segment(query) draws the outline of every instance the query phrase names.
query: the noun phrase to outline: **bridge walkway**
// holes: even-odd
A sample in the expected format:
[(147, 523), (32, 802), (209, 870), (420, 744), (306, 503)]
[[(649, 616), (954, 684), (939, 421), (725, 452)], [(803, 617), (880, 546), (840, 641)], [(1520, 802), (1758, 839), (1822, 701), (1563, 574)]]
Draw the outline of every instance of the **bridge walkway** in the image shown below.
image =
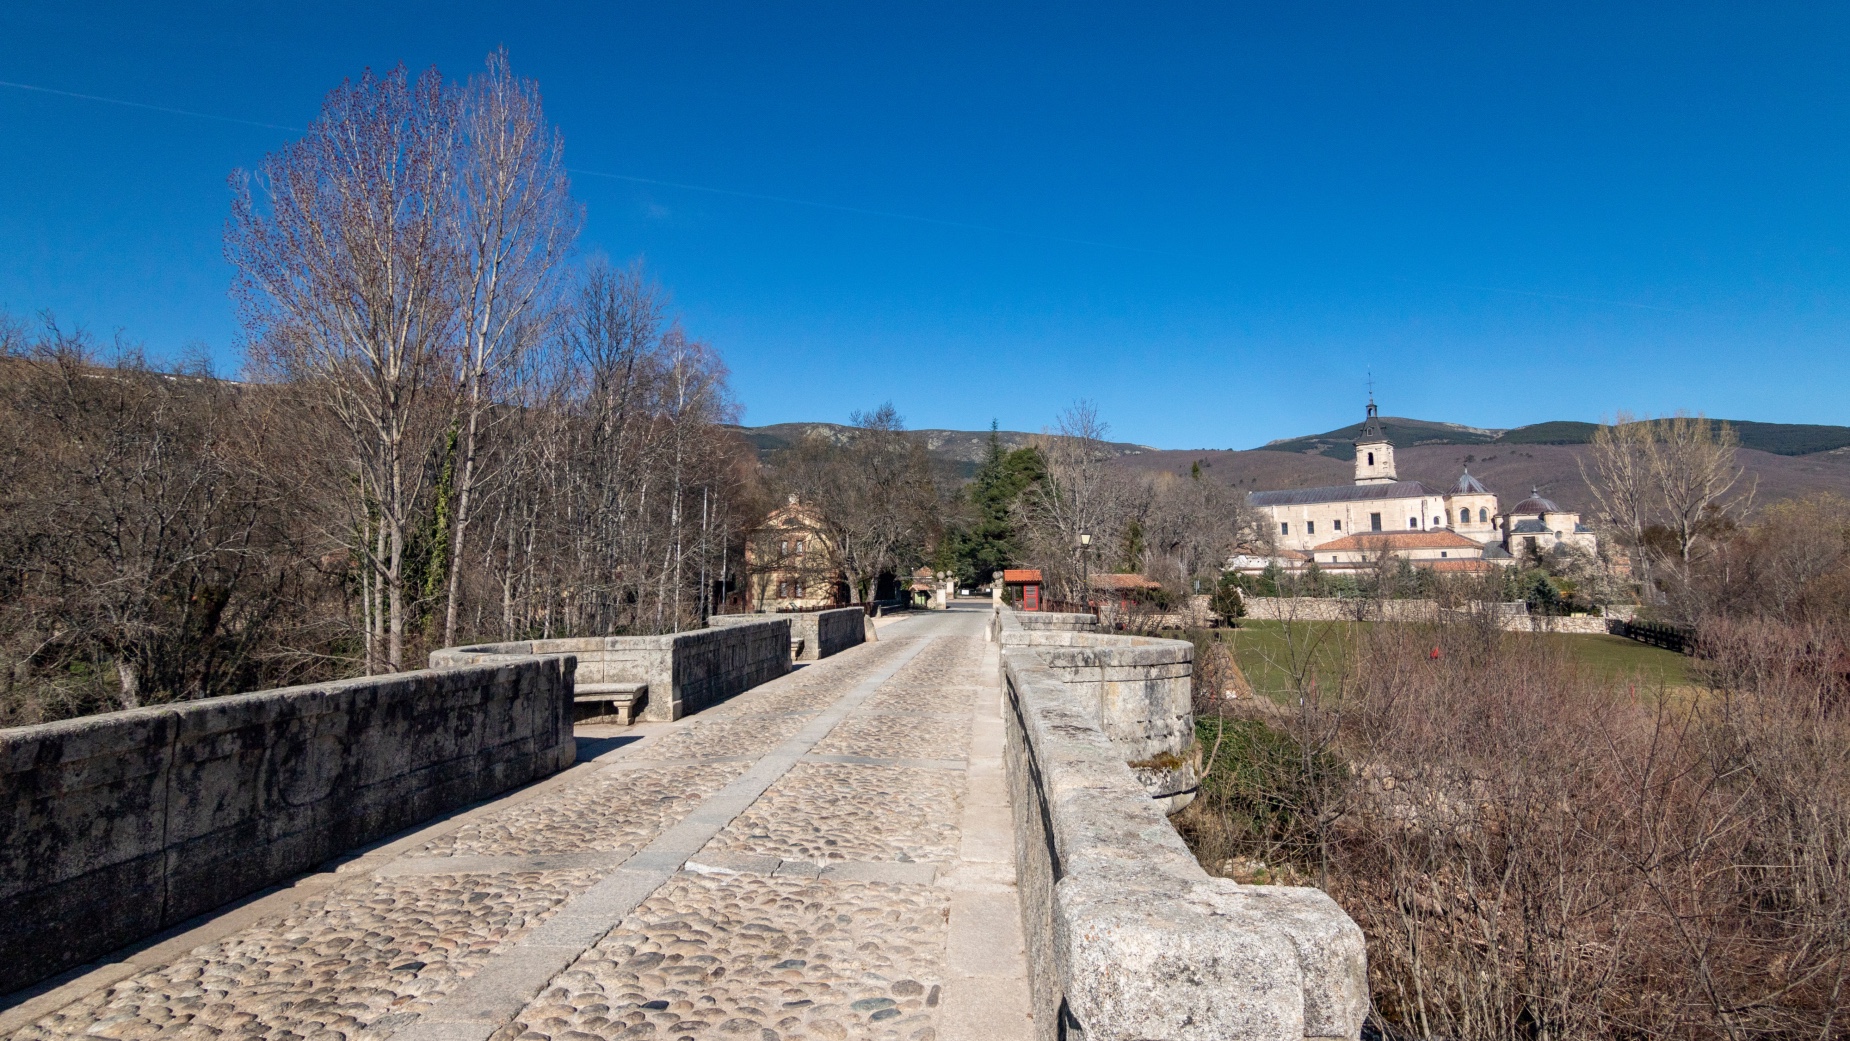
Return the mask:
[(885, 625), (880, 640), (808, 666), (690, 719), (625, 728), (580, 728), (580, 763), (550, 779), (416, 829), (178, 934), (141, 946), (0, 1014), (0, 1035), (20, 1041), (78, 1037), (305, 1041), (593, 1041), (597, 1039), (1009, 1039), (1029, 1036), (1027, 985), (1005, 789), (995, 651), (982, 637), (986, 610), (966, 606)]

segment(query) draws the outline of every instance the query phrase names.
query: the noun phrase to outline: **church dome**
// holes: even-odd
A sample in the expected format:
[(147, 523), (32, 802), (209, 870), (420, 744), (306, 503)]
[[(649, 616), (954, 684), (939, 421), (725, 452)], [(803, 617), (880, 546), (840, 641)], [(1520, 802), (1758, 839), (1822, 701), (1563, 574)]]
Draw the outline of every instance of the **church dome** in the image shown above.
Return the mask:
[(1540, 495), (1539, 490), (1532, 488), (1531, 496), (1517, 504), (1508, 511), (1510, 515), (1540, 515), (1546, 513), (1555, 513), (1564, 512), (1555, 502)]
[(1466, 468), (1455, 486), (1453, 494), (1491, 494), (1485, 486), (1469, 473), (1468, 468)]

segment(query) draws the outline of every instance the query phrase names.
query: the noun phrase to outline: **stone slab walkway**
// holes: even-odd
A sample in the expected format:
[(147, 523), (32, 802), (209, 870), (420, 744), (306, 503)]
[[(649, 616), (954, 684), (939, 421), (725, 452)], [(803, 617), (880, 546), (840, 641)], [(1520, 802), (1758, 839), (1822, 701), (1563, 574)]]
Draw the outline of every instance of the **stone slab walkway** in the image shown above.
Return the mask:
[(19, 1041), (82, 1037), (331, 1041), (597, 1041), (604, 1039), (1012, 1039), (1029, 1037), (1027, 984), (1001, 756), (1003, 739), (994, 647), (982, 639), (987, 608), (963, 607), (882, 624), (879, 640), (796, 671), (707, 712), (670, 724), (580, 729), (580, 763), (556, 777), (394, 838), (321, 872), (118, 956), (0, 1012), (0, 1036)]

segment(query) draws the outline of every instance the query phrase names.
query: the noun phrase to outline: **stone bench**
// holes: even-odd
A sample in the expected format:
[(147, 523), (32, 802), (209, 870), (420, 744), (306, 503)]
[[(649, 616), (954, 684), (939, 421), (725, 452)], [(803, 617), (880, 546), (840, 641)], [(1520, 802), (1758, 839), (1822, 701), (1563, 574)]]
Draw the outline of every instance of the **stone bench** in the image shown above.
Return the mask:
[(640, 708), (646, 703), (648, 684), (637, 682), (582, 683), (576, 687), (573, 700), (576, 705), (604, 705), (609, 711), (591, 713), (587, 720), (610, 715), (616, 715), (620, 725), (628, 726), (633, 723)]

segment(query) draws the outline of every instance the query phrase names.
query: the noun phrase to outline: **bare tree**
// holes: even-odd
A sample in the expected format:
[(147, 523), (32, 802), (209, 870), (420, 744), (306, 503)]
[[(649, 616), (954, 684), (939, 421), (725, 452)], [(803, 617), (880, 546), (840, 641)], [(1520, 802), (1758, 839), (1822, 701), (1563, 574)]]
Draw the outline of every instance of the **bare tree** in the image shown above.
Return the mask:
[(851, 602), (859, 604), (870, 598), (881, 574), (913, 564), (922, 554), (938, 503), (931, 465), (922, 442), (905, 432), (902, 418), (889, 402), (869, 413), (854, 412), (853, 427), (840, 443), (824, 435), (810, 436), (777, 460), (778, 479), (784, 488), (815, 509), (828, 553), (849, 586)]
[[(1644, 588), (1650, 588), (1648, 554), (1644, 553), (1645, 532), (1655, 512), (1655, 489), (1650, 468), (1652, 433), (1651, 424), (1621, 410), (1610, 423), (1595, 427), (1587, 456), (1579, 460), (1582, 476), (1594, 495), (1603, 526), (1618, 538), (1632, 555)], [(1593, 473), (1587, 473), (1587, 457), (1593, 460)]]
[(1148, 488), (1150, 504), (1145, 514), (1144, 531), (1151, 555), (1144, 572), (1177, 593), (1193, 592), (1196, 580), (1202, 580), (1211, 589), (1228, 557), (1250, 536), (1253, 525), (1245, 498), (1223, 485), (1203, 479), (1198, 469), (1187, 478), (1161, 474)]
[(1738, 435), (1727, 423), (1714, 423), (1701, 416), (1678, 415), (1653, 421), (1645, 459), (1667, 527), (1673, 535), (1682, 568), (1687, 568), (1706, 529), (1723, 517), (1747, 505), (1752, 491), (1731, 495), (1745, 473), (1737, 461)]
[[(1036, 439), (1036, 444), (1047, 464), (1046, 477), (1023, 493), (1019, 504), (1035, 557), (1050, 571), (1049, 580), (1064, 588), (1067, 599), (1078, 600), (1085, 596), (1082, 577), (1096, 548), (1119, 544), (1135, 499), (1125, 479), (1109, 467), (1113, 454), (1103, 440), (1109, 429), (1092, 402), (1081, 400), (1060, 413), (1055, 430)], [(1082, 545), (1081, 535), (1089, 536), (1088, 544)]]
[(99, 360), (94, 342), (81, 330), (62, 330), (48, 315), (41, 334), (8, 342), (0, 360), (0, 535), (0, 725), (233, 692), (251, 673), (277, 626), (303, 600), (303, 571), (292, 566), (291, 500), (256, 465), (265, 440), (259, 405), (242, 389), (211, 378), (200, 366), (164, 371), (150, 366), (135, 347), (117, 340), (114, 360)]
[(354, 482), (349, 508), (350, 545), (364, 566), (367, 667), (403, 668), (407, 619), (406, 555), (419, 497), (427, 478), (424, 462), (442, 432), (455, 379), (452, 346), (457, 313), (458, 259), (454, 247), (456, 98), (433, 69), (411, 83), (402, 67), (380, 77), (370, 73), (331, 92), (305, 137), (266, 157), (255, 176), (237, 172), (225, 253), (237, 272), (233, 291), (251, 340), (250, 365), (261, 376), (292, 381), (316, 394), (347, 434)]
[(549, 325), (548, 305), (563, 257), (575, 239), (582, 213), (569, 194), (561, 136), (545, 120), (537, 83), (514, 77), (503, 49), (488, 56), (486, 71), (470, 79), (459, 102), (457, 204), (450, 212), (451, 234), (459, 247), (464, 364), (453, 507), (449, 514), (447, 579), (443, 642), (453, 644), (458, 620), (458, 589), (482, 461), (480, 450), (496, 412), (491, 408), (502, 374), (518, 371), (522, 355)]

